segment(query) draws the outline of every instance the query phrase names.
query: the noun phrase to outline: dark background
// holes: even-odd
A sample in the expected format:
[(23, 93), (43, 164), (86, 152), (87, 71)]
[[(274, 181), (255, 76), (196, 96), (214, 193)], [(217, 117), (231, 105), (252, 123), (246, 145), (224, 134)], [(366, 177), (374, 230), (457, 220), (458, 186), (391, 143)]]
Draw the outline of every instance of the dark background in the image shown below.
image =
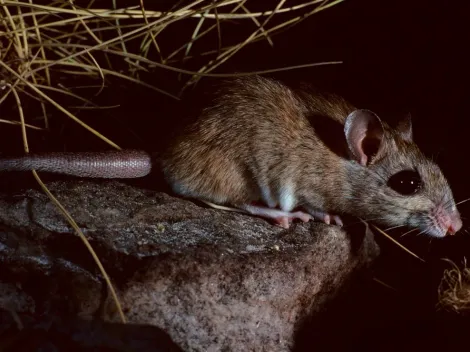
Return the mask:
[[(284, 80), (309, 82), (342, 95), (357, 106), (374, 110), (385, 119), (393, 119), (409, 112), (413, 118), (415, 138), (419, 146), (441, 166), (450, 183), (457, 202), (470, 197), (469, 172), (466, 154), (469, 136), (467, 109), (470, 77), (468, 46), (470, 37), (470, 23), (467, 9), (455, 2), (443, 1), (406, 1), (349, 0), (313, 16), (296, 26), (274, 37), (274, 49), (264, 41), (246, 47), (215, 72), (242, 72), (324, 61), (344, 61), (342, 65), (323, 66), (282, 72), (271, 76)], [(326, 312), (323, 329), (306, 331), (299, 350), (309, 350), (314, 335), (317, 339), (321, 330), (323, 340), (336, 346), (343, 341), (342, 350), (407, 350), (445, 348), (460, 340), (462, 323), (457, 324), (452, 315), (434, 315), (437, 287), (446, 264), (440, 258), (450, 258), (460, 265), (470, 251), (468, 228), (469, 202), (459, 206), (464, 220), (464, 228), (458, 236), (441, 240), (410, 235), (399, 239), (402, 243), (425, 259), (427, 263), (423, 264), (378, 235), (383, 254), (374, 269), (374, 276), (395, 289), (388, 289), (375, 282), (361, 280), (350, 298), (356, 302), (344, 303)], [(179, 118), (179, 103), (157, 95), (153, 92), (121, 83), (113, 86), (100, 97), (105, 105), (121, 104), (120, 109), (78, 115), (123, 147), (151, 149), (159, 135), (166, 134), (167, 122)], [(66, 119), (58, 119), (49, 135), (30, 133), (33, 150), (81, 150), (110, 149), (104, 143)], [(17, 128), (5, 126), (0, 144), (3, 151), (18, 151), (22, 148)], [(166, 81), (170, 87), (176, 75), (157, 71), (147, 79), (159, 83)], [(316, 339), (318, 350), (329, 350)]]

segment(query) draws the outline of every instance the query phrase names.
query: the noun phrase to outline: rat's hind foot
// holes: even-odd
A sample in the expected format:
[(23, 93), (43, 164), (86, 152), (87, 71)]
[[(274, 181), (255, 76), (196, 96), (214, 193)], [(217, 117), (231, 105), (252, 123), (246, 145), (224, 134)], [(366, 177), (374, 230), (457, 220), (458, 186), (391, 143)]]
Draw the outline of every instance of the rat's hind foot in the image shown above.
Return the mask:
[(215, 209), (239, 212), (244, 212), (264, 218), (272, 220), (275, 224), (284, 228), (289, 228), (291, 222), (295, 219), (299, 219), (304, 222), (316, 219), (328, 224), (333, 220), (338, 226), (342, 227), (343, 223), (340, 217), (336, 215), (332, 215), (324, 212), (308, 209), (308, 213), (300, 211), (293, 212), (289, 212), (264, 206), (252, 205), (245, 205), (235, 208), (218, 205), (207, 201), (202, 201)]
[(261, 206), (249, 205), (245, 205), (240, 207), (250, 214), (259, 216), (264, 218), (273, 220), (275, 224), (284, 228), (288, 229), (292, 220), (299, 219), (304, 222), (308, 222), (312, 217), (308, 214), (304, 212), (299, 211), (293, 212), (288, 212), (276, 209)]

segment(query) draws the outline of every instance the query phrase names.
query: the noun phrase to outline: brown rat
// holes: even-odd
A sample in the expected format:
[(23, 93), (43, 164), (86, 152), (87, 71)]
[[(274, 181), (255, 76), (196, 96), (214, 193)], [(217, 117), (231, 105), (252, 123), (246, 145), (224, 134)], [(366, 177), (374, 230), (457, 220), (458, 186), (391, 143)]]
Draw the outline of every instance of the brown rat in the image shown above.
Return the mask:
[[(408, 116), (393, 129), (372, 112), (355, 108), (340, 97), (301, 90), (294, 90), (276, 81), (257, 76), (234, 79), (222, 86), (212, 104), (204, 108), (200, 116), (179, 134), (160, 156), (159, 163), (166, 179), (176, 194), (218, 205), (227, 205), (261, 217), (272, 219), (284, 227), (289, 227), (289, 222), (296, 218), (306, 221), (313, 218), (329, 223), (333, 219), (338, 225), (342, 224), (339, 215), (349, 214), (387, 226), (408, 226), (435, 237), (443, 237), (461, 230), (462, 223), (449, 186), (439, 167), (423, 155), (413, 141), (411, 121)], [(80, 176), (118, 178), (143, 176), (151, 171), (151, 160), (145, 152), (131, 151), (115, 151), (101, 154), (47, 154), (35, 157), (29, 156), (13, 160), (0, 160), (0, 170), (27, 170), (34, 169)]]

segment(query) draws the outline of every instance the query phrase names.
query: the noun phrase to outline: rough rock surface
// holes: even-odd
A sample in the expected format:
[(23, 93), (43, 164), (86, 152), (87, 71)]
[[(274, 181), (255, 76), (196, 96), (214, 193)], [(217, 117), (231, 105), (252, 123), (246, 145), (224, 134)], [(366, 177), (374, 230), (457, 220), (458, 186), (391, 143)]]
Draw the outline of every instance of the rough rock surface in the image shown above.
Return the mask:
[[(155, 326), (164, 331), (185, 351), (288, 351), (294, 344), (295, 332), (338, 291), (359, 268), (368, 263), (379, 253), (371, 235), (347, 232), (339, 228), (318, 223), (294, 224), (288, 231), (274, 226), (261, 219), (237, 213), (210, 209), (165, 194), (137, 188), (117, 182), (68, 181), (48, 184), (49, 188), (71, 214), (91, 243), (113, 281), (129, 322)], [(63, 217), (45, 194), (36, 190), (28, 190), (20, 194), (0, 196), (0, 308), (20, 315), (77, 317), (90, 320), (100, 317), (109, 322), (120, 321), (105, 284), (90, 254)]]

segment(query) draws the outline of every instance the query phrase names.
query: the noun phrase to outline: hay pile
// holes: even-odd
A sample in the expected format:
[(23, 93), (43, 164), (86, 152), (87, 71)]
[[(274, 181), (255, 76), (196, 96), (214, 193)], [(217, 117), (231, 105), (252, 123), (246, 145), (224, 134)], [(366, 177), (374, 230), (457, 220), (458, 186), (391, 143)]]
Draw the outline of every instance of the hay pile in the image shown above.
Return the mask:
[(470, 315), (470, 269), (465, 262), (462, 268), (458, 267), (456, 264), (451, 262), (452, 268), (445, 270), (443, 277), (438, 290), (439, 296), (439, 308), (455, 312), (464, 315)]

